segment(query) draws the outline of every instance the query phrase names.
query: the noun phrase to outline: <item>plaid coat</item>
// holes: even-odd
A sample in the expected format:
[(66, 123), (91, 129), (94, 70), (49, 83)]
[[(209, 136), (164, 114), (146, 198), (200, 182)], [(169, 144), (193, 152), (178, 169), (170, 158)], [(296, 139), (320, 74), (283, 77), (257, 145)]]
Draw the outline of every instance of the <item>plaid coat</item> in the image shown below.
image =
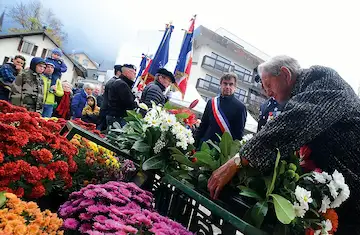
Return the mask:
[(309, 145), (312, 150), (311, 159), (315, 162), (316, 166), (327, 172), (332, 173), (336, 169), (344, 175), (346, 183), (350, 186), (351, 196), (337, 211), (339, 215), (339, 231), (335, 234), (360, 234), (360, 109), (360, 100), (351, 87), (341, 78), (337, 72), (329, 68), (318, 66), (314, 66), (309, 69), (303, 70), (297, 78), (291, 96), (283, 110), (276, 120), (270, 121), (241, 149), (241, 154), (250, 161), (253, 166), (263, 172), (267, 172), (273, 169), (276, 156), (276, 148), (278, 148), (283, 156), (287, 156), (291, 152), (305, 145)]

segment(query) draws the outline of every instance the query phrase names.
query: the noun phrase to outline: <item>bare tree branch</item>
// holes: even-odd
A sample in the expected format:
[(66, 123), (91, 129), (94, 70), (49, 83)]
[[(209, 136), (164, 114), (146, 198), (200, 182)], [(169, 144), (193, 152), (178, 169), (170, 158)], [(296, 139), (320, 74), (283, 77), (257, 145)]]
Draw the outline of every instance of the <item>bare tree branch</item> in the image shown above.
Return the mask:
[(11, 8), (7, 14), (13, 21), (19, 24), (20, 28), (12, 28), (11, 31), (14, 32), (22, 32), (40, 30), (46, 27), (46, 31), (56, 42), (60, 44), (67, 40), (67, 34), (63, 30), (63, 25), (60, 19), (57, 18), (51, 9), (44, 8), (41, 2), (37, 0), (25, 4), (21, 2), (16, 4)]

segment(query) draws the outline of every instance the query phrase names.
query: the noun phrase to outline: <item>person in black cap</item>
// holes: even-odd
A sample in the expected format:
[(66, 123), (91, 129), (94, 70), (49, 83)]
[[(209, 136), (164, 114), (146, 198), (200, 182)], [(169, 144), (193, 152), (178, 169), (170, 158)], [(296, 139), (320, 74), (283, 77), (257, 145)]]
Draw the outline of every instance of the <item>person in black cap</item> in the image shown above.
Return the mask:
[[(141, 103), (145, 103), (148, 107), (151, 107), (152, 103), (151, 104), (152, 100), (156, 105), (160, 104), (163, 105), (166, 103), (167, 99), (165, 95), (164, 96), (164, 91), (173, 83), (175, 83), (175, 78), (173, 74), (167, 70), (163, 68), (162, 68), (157, 71), (157, 73), (155, 76), (155, 81), (147, 85), (144, 90), (141, 97), (140, 101)], [(143, 109), (142, 111), (143, 115), (145, 113)]]
[(108, 87), (107, 99), (108, 101), (108, 109), (106, 118), (107, 126), (111, 126), (114, 122), (118, 122), (123, 127), (126, 123), (123, 118), (127, 116), (126, 111), (135, 109), (137, 106), (135, 101), (135, 97), (131, 90), (135, 80), (136, 76), (136, 66), (129, 64), (124, 64), (121, 68), (121, 74), (118, 79), (115, 79)]
[(103, 97), (103, 101), (100, 107), (99, 121), (97, 125), (97, 129), (101, 131), (106, 130), (107, 128), (106, 117), (109, 109), (108, 100), (108, 96), (109, 88), (116, 80), (120, 78), (122, 65), (115, 65), (114, 68), (114, 75), (106, 84), (104, 90)]

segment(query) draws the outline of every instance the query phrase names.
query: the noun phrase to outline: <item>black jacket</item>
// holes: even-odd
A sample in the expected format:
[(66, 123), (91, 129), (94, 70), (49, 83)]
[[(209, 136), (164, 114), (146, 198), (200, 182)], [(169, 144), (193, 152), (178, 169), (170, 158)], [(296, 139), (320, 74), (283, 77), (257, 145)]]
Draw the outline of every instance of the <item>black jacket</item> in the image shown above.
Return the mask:
[[(233, 139), (241, 140), (244, 132), (245, 124), (247, 115), (246, 106), (242, 103), (232, 95), (233, 96), (220, 96), (220, 106), (224, 114), (227, 118), (229, 122), (231, 132)], [(217, 123), (213, 114), (211, 100), (209, 100), (207, 104), (204, 112), (202, 118), (200, 126), (196, 134), (196, 141), (198, 146), (204, 141), (211, 140), (219, 142), (218, 138), (216, 134), (222, 135), (223, 134), (220, 128)]]
[(108, 106), (107, 115), (111, 116), (120, 117), (125, 117), (126, 115), (126, 111), (135, 109), (137, 106), (135, 101), (135, 97), (131, 90), (132, 85), (135, 83), (124, 76), (120, 76), (120, 78), (115, 80), (110, 85), (109, 83), (109, 88), (107, 96), (108, 100)]
[(284, 106), (284, 104), (281, 104), (277, 102), (274, 98), (270, 98), (264, 103), (260, 106), (260, 111), (259, 118), (258, 127), (257, 131), (260, 131), (262, 128), (268, 121), (270, 116), (274, 117), (274, 118), (280, 114)]
[(241, 153), (254, 167), (263, 172), (273, 172), (276, 156), (276, 148), (278, 148), (282, 156), (287, 156), (307, 144), (312, 150), (311, 158), (317, 167), (331, 174), (336, 170), (343, 174), (351, 192), (348, 200), (337, 209), (339, 217), (339, 230), (335, 234), (360, 234), (360, 159), (360, 100), (351, 87), (332, 69), (319, 66), (315, 66), (303, 71), (296, 79), (296, 83), (289, 99), (280, 115), (274, 120), (269, 122), (251, 139), (241, 148)]
[(164, 92), (166, 88), (159, 82), (158, 81), (154, 81), (146, 86), (142, 94), (141, 98), (141, 102), (146, 104), (149, 107), (151, 107), (151, 101), (152, 101), (157, 105), (159, 104), (164, 105), (166, 101), (166, 98), (164, 94), (162, 93)]

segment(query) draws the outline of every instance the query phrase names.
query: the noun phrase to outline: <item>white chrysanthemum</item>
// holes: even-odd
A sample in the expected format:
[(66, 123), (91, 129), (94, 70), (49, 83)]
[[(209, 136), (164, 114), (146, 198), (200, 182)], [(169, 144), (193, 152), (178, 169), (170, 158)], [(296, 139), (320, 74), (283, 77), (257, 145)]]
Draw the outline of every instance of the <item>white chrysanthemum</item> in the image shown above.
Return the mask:
[(190, 137), (188, 140), (189, 145), (190, 144), (194, 144), (195, 140), (193, 137)]
[(309, 206), (308, 207), (308, 203), (312, 203), (313, 199), (311, 197), (311, 191), (307, 191), (307, 190), (299, 186), (297, 186), (295, 190), (295, 195), (299, 203), (303, 206), (308, 210)]
[(327, 213), (326, 212), (328, 208), (329, 210), (331, 201), (328, 196), (325, 195), (322, 200), (321, 209), (320, 207), (319, 212), (323, 213)]
[(338, 188), (334, 181), (330, 181), (327, 185), (331, 194), (331, 196), (335, 199), (338, 195), (338, 191), (337, 193)]
[(330, 176), (327, 172), (324, 171), (321, 173), (325, 180), (328, 181), (332, 180), (331, 174)]
[(186, 142), (180, 141), (175, 144), (177, 145), (175, 146), (180, 147), (184, 150), (186, 150), (188, 145)]
[(332, 229), (332, 224), (330, 220), (325, 220), (327, 221), (322, 221), (321, 224), (322, 229), (320, 230), (316, 230), (314, 234), (317, 235), (329, 235), (329, 233)]
[(149, 110), (148, 106), (144, 103), (140, 103), (139, 106), (140, 108), (145, 110), (148, 111)]
[(302, 219), (305, 215), (307, 210), (304, 206), (299, 204), (300, 203), (294, 203), (293, 208), (294, 208), (296, 217), (301, 217)]
[(175, 115), (171, 114), (167, 114), (164, 119), (165, 119), (164, 121), (166, 122), (168, 126), (172, 126), (175, 125), (176, 121), (177, 122)]
[(314, 179), (308, 176), (303, 178), (305, 179), (303, 180), (311, 181), (309, 182), (314, 182)]
[(348, 199), (350, 195), (350, 190), (348, 186), (348, 185), (345, 184), (341, 189), (341, 191), (337, 197), (335, 199), (330, 205), (331, 208), (335, 208), (339, 207), (342, 203)]
[(319, 183), (324, 184), (326, 183), (326, 179), (324, 177), (322, 173), (314, 172), (313, 173), (314, 180), (318, 182)]
[(158, 119), (152, 119), (150, 123), (149, 124), (154, 127), (156, 127), (160, 126), (161, 122), (161, 120), (157, 118)]
[(166, 146), (166, 143), (162, 140), (160, 139), (159, 138), (155, 144), (155, 145), (153, 149), (155, 154), (156, 154), (160, 153), (162, 149)]
[(336, 170), (335, 170), (333, 174), (332, 175), (334, 181), (339, 188), (342, 188), (345, 184), (345, 179), (343, 175)]
[(165, 132), (169, 130), (169, 125), (168, 127), (167, 123), (162, 123), (160, 126), (160, 130), (163, 132)]

